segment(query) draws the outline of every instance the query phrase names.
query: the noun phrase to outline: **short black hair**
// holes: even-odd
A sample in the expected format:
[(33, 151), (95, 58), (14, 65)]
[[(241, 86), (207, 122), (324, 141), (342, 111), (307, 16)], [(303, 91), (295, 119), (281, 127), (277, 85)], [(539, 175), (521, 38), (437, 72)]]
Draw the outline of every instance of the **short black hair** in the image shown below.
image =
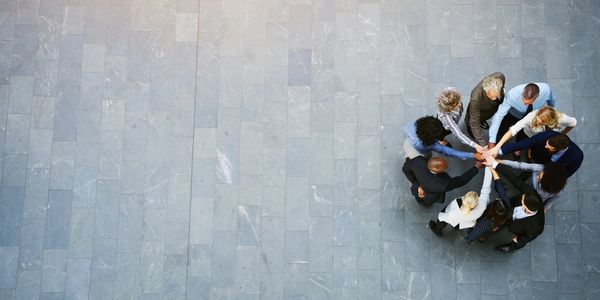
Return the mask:
[(541, 198), (537, 192), (532, 190), (533, 191), (528, 191), (524, 193), (524, 204), (528, 209), (532, 211), (536, 211), (540, 210), (543, 206), (543, 202), (542, 202)]
[(568, 147), (570, 143), (570, 139), (569, 138), (566, 134), (560, 133), (556, 135), (554, 135), (548, 139), (548, 144), (558, 150), (562, 150), (567, 148)]
[(441, 138), (444, 130), (443, 126), (440, 120), (432, 116), (424, 116), (426, 117), (419, 118), (416, 122), (416, 133), (418, 138), (426, 145), (430, 145), (434, 143)]
[(530, 83), (525, 86), (523, 91), (522, 96), (527, 99), (535, 99), (538, 97), (540, 90), (537, 84), (533, 83)]
[(544, 169), (542, 178), (540, 181), (541, 188), (545, 191), (551, 194), (557, 194), (565, 187), (568, 178), (566, 169), (564, 165), (554, 162), (549, 162), (544, 165)]

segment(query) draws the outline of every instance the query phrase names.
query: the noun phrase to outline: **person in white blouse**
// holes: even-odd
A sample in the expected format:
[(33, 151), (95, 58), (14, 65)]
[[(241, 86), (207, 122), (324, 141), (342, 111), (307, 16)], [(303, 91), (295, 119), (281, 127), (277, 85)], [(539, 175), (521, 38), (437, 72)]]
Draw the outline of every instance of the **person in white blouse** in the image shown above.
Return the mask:
[[(458, 125), (463, 113), (463, 107), (461, 101), (461, 96), (458, 90), (452, 87), (446, 87), (437, 98), (438, 110), (437, 118), (441, 121), (445, 131), (444, 134), (447, 135), (451, 133), (455, 135), (461, 143), (473, 148), (479, 153), (484, 153), (485, 148), (476, 143), (461, 131)], [(444, 140), (439, 142), (449, 147), (448, 142)]]
[[(516, 135), (519, 131), (523, 130), (528, 137), (531, 137), (538, 133), (548, 130), (552, 130), (566, 134), (574, 128), (577, 124), (576, 118), (567, 115), (556, 110), (553, 107), (547, 106), (534, 111), (533, 111), (528, 114), (509, 129), (498, 143), (492, 148), (488, 152), (493, 155), (496, 156), (503, 145), (511, 138)], [(515, 151), (515, 156), (517, 157), (521, 154)]]
[(492, 177), (491, 171), (487, 168), (486, 168), (482, 187), (479, 196), (473, 191), (468, 192), (462, 197), (456, 199), (449, 203), (447, 207), (443, 211), (438, 214), (438, 220), (436, 221), (431, 220), (429, 223), (430, 228), (437, 236), (442, 236), (442, 230), (449, 224), (454, 227), (458, 226), (459, 229), (466, 229), (475, 226), (477, 220), (484, 212), (487, 206), (490, 201), (490, 197)]

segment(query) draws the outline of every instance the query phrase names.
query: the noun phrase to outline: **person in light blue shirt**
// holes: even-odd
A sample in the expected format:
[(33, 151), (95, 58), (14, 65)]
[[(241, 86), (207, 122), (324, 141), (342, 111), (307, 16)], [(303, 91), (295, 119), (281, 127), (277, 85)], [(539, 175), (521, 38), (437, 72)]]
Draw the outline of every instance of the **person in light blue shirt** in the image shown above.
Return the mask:
[(475, 153), (459, 151), (443, 145), (439, 143), (440, 139), (443, 138), (444, 128), (441, 122), (436, 118), (432, 116), (426, 116), (414, 121), (409, 122), (405, 127), (404, 130), (406, 137), (404, 144), (405, 155), (411, 159), (419, 155), (429, 155), (433, 151), (437, 152), (446, 156), (459, 158), (465, 160), (474, 158), (478, 160), (483, 160), (481, 153)]
[[(556, 98), (547, 83), (531, 83), (519, 85), (511, 89), (506, 95), (504, 101), (499, 107), (497, 111), (492, 118), (492, 123), (489, 130), (489, 135), (488, 148), (491, 149), (497, 141), (497, 137), (502, 137), (506, 132), (512, 126), (530, 112), (541, 108), (546, 105), (553, 107), (556, 105)], [(517, 141), (528, 138), (521, 133), (522, 136), (517, 135)]]

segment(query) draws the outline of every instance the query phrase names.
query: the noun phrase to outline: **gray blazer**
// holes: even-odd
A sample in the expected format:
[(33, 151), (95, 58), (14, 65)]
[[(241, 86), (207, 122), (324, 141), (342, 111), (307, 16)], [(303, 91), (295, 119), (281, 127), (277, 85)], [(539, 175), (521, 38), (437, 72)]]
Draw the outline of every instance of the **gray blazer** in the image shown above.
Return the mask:
[(480, 123), (488, 120), (497, 112), (499, 105), (503, 102), (504, 96), (504, 92), (505, 76), (500, 72), (496, 72), (485, 77), (496, 77), (501, 79), (502, 83), (501, 95), (495, 101), (490, 99), (482, 88), (483, 79), (478, 83), (476, 87), (472, 90), (469, 104), (467, 108), (467, 113), (465, 117), (465, 122), (468, 127), (468, 131), (473, 137), (476, 143), (482, 146), (487, 145), (487, 141), (480, 127)]

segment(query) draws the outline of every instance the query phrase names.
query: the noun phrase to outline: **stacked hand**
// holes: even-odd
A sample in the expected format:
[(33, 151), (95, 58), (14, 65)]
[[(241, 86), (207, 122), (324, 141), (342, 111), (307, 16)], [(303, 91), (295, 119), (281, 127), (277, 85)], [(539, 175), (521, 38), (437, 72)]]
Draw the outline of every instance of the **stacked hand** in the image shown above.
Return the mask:
[(487, 151), (487, 152), (483, 154), (483, 156), (485, 160), (484, 165), (489, 166), (491, 166), (490, 167), (494, 165), (494, 163), (497, 163), (497, 161), (494, 155), (489, 151)]

